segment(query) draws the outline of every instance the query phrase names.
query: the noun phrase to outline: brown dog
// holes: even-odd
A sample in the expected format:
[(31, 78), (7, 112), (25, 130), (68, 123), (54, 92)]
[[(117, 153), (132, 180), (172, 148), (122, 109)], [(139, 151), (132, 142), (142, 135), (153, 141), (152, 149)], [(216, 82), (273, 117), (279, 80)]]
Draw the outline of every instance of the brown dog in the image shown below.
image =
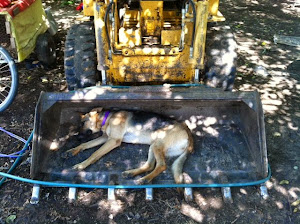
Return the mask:
[(139, 168), (129, 170), (122, 172), (123, 176), (135, 176), (148, 171), (153, 171), (147, 175), (137, 180), (137, 184), (149, 183), (158, 175), (166, 169), (165, 157), (179, 157), (173, 162), (172, 169), (175, 181), (178, 184), (183, 182), (182, 172), (183, 166), (188, 154), (193, 152), (193, 140), (192, 135), (188, 127), (183, 123), (179, 123), (172, 119), (163, 117), (157, 114), (144, 112), (139, 112), (119, 111), (113, 112), (107, 111), (103, 111), (102, 108), (97, 108), (82, 117), (83, 125), (82, 131), (90, 130), (94, 133), (103, 130), (103, 136), (82, 144), (74, 148), (66, 151), (75, 155), (84, 150), (90, 148), (103, 144), (99, 149), (92, 154), (89, 158), (73, 167), (73, 169), (82, 170), (94, 163), (106, 154), (121, 145), (122, 142), (136, 144), (145, 144), (150, 145), (147, 162)]

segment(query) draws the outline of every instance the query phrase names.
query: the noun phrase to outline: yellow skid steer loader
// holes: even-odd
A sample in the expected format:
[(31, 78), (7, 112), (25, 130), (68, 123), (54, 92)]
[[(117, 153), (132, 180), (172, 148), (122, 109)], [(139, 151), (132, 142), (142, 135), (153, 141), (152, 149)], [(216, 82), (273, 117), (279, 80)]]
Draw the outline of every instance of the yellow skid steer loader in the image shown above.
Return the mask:
[(65, 72), (69, 90), (96, 85), (97, 81), (103, 84), (122, 85), (136, 85), (174, 83), (191, 83), (204, 82), (209, 85), (229, 90), (233, 87), (235, 72), (236, 47), (234, 39), (227, 27), (217, 26), (210, 29), (207, 43), (206, 38), (208, 22), (215, 22), (225, 20), (218, 10), (218, 0), (212, 0), (207, 1), (179, 0), (156, 1), (142, 0), (128, 0), (100, 1), (84, 0), (83, 5), (83, 14), (92, 17), (91, 22), (72, 26), (66, 38), (65, 51)]
[(181, 186), (192, 187), (215, 186), (238, 186), (260, 184), (264, 182), (268, 175), (267, 154), (262, 106), (257, 92), (232, 92), (236, 70), (236, 43), (230, 29), (220, 22), (226, 20), (218, 10), (219, 0), (83, 0), (83, 14), (89, 17), (90, 21), (72, 26), (67, 35), (65, 45), (65, 72), (69, 93), (42, 93), (36, 110), (35, 129), (31, 174), (34, 179), (72, 183), (87, 184), (92, 187), (116, 188), (121, 187), (177, 187), (169, 170), (158, 176), (150, 186), (135, 186), (134, 181), (122, 177), (121, 172), (138, 166), (147, 160), (148, 146), (140, 145), (122, 144), (119, 150), (115, 150), (83, 171), (78, 172), (70, 168), (90, 155), (96, 148), (81, 153), (75, 157), (64, 159), (62, 155), (65, 151), (78, 145), (83, 141), (77, 135), (80, 125), (80, 114), (88, 112), (97, 106), (110, 110), (134, 110), (154, 112), (184, 121), (193, 132), (195, 153), (189, 156), (183, 169), (190, 177), (191, 181)]

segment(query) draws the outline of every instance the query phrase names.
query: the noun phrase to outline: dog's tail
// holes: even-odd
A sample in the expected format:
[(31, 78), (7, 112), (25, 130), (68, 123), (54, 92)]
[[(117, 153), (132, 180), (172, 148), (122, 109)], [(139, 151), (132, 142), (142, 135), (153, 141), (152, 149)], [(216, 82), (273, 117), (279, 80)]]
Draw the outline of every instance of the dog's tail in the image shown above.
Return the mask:
[(172, 170), (174, 177), (175, 182), (176, 184), (180, 184), (183, 183), (183, 172), (182, 174), (183, 168), (184, 162), (185, 162), (189, 153), (186, 149), (173, 163), (172, 166)]
[(182, 125), (186, 132), (187, 132), (188, 136), (188, 140), (189, 144), (187, 148), (187, 150), (189, 153), (193, 153), (194, 151), (194, 141), (191, 131), (188, 127), (185, 122), (182, 122)]

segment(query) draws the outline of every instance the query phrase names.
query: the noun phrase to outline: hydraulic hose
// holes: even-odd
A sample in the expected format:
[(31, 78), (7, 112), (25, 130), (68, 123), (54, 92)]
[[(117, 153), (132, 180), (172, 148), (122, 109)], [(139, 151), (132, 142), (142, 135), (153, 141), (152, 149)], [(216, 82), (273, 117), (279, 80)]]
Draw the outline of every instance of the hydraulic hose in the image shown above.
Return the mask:
[(117, 50), (115, 50), (113, 44), (112, 46), (109, 33), (108, 24), (108, 17), (109, 13), (111, 10), (113, 5), (115, 5), (115, 3), (114, 2), (110, 2), (110, 3), (107, 8), (105, 12), (104, 22), (105, 24), (106, 35), (108, 42), (108, 49), (111, 49), (112, 53), (117, 54), (121, 54), (121, 51)]
[[(193, 0), (185, 0), (183, 3), (182, 10), (186, 9), (185, 8), (186, 3), (189, 2), (191, 4), (193, 13), (193, 28), (191, 44), (191, 49), (193, 49), (194, 43), (195, 34), (196, 26), (196, 8), (195, 4)], [(180, 50), (181, 52), (184, 48), (184, 42), (183, 44), (184, 37), (181, 37), (180, 44)], [(184, 31), (184, 27), (182, 27), (182, 32)], [(183, 20), (182, 23), (184, 22)]]
[(196, 9), (195, 4), (193, 0), (186, 0), (191, 4), (193, 12), (193, 30), (192, 35), (191, 46), (193, 49), (194, 43), (195, 34), (196, 24)]
[(114, 4), (114, 2), (110, 2), (105, 12), (105, 15), (104, 20), (106, 33), (108, 44), (109, 50), (111, 47), (111, 45), (109, 33), (107, 21), (108, 17), (108, 15), (111, 9), (113, 4)]

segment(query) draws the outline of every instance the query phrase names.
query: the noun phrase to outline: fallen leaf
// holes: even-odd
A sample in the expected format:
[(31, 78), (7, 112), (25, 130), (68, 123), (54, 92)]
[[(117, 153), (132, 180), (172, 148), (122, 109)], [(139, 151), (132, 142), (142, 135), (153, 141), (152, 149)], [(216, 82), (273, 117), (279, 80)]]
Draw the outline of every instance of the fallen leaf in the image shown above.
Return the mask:
[(288, 185), (289, 183), (289, 181), (287, 180), (282, 180), (282, 182), (281, 180), (279, 184), (282, 185)]
[(272, 135), (275, 137), (280, 137), (281, 135), (281, 133), (277, 132), (276, 132)]
[(296, 208), (292, 211), (295, 213), (299, 211), (298, 208)]
[(294, 206), (298, 206), (300, 203), (300, 199), (297, 200), (290, 205)]
[(44, 77), (40, 78), (42, 79), (42, 83), (48, 83), (48, 79)]
[(6, 218), (6, 223), (13, 223), (16, 218), (16, 215), (11, 215)]

